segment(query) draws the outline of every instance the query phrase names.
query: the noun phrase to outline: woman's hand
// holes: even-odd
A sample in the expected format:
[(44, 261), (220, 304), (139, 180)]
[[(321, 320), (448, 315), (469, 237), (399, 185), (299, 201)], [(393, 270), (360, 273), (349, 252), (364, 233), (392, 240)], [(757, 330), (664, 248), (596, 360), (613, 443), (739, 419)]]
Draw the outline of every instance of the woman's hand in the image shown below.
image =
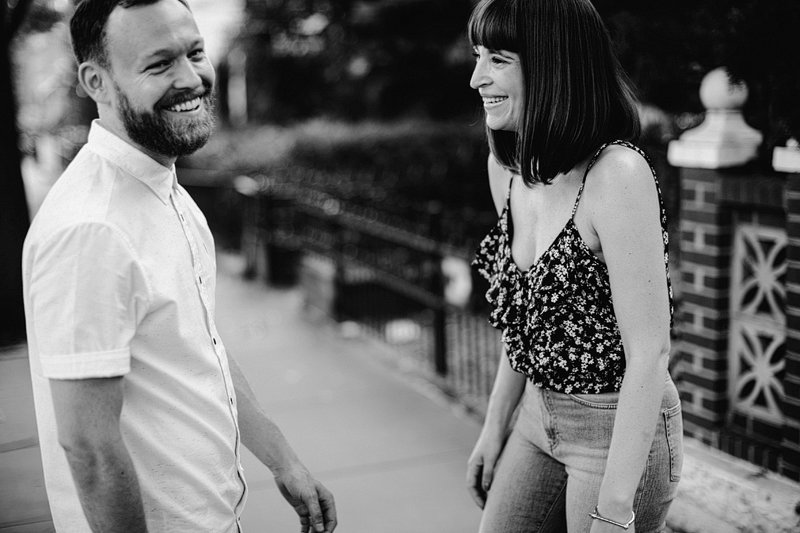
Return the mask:
[(470, 494), (477, 505), (483, 510), (486, 500), (487, 494), (490, 489), (498, 459), (503, 448), (505, 439), (501, 431), (492, 431), (484, 428), (468, 460), (467, 475), (467, 484)]
[(483, 509), (492, 483), (499, 457), (505, 444), (513, 414), (524, 392), (526, 380), (523, 375), (513, 370), (503, 348), (500, 358), (497, 373), (490, 398), (484, 425), (480, 435), (468, 461), (467, 474), (467, 484), (469, 492), (477, 505)]

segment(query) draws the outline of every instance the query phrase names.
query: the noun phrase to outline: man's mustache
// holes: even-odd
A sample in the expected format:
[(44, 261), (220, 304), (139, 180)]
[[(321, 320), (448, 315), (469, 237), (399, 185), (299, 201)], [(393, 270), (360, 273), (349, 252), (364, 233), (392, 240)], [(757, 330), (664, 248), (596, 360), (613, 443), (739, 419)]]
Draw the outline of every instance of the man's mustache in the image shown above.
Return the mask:
[(210, 85), (205, 85), (202, 89), (192, 91), (192, 90), (184, 91), (164, 97), (159, 103), (159, 107), (163, 108), (168, 107), (188, 101), (197, 98), (211, 98), (213, 90)]

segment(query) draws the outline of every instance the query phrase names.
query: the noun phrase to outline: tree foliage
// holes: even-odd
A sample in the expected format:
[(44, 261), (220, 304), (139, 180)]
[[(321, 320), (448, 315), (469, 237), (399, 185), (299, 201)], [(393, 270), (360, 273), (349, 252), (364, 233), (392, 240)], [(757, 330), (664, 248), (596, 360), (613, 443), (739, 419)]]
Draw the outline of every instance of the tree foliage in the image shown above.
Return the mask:
[[(238, 41), (248, 52), (252, 117), (257, 120), (289, 120), (322, 114), (345, 118), (385, 118), (412, 114), (433, 117), (465, 116), (476, 112), (477, 103), (467, 85), (472, 64), (465, 35), (465, 25), (475, 0), (247, 0), (247, 24)], [(697, 91), (704, 74), (719, 66), (727, 66), (734, 77), (748, 82), (751, 96), (744, 113), (750, 123), (765, 132), (768, 145), (800, 133), (800, 107), (793, 103), (800, 91), (800, 65), (795, 34), (800, 26), (800, 3), (796, 0), (674, 0), (668, 3), (651, 0), (595, 0), (595, 5), (607, 23), (622, 63), (637, 87), (641, 100), (672, 114), (703, 112)]]
[(642, 99), (674, 113), (703, 111), (698, 94), (699, 85), (704, 75), (715, 67), (726, 66), (733, 78), (747, 82), (751, 96), (745, 109), (745, 116), (752, 125), (765, 133), (768, 146), (800, 133), (800, 112), (796, 103), (800, 90), (800, 63), (797, 34), (800, 27), (800, 3), (795, 0), (677, 0), (670, 2), (630, 0), (596, 0), (597, 7), (608, 23), (622, 62), (638, 87)]
[(20, 167), (20, 155), (18, 147), (18, 133), (16, 125), (16, 108), (12, 81), (11, 50), (12, 39), (22, 25), (31, 0), (20, 0), (12, 6), (4, 0), (0, 0), (0, 22), (2, 29), (0, 36), (0, 141), (0, 226), (0, 301), (4, 318), (0, 322), (0, 346), (22, 341), (25, 336), (24, 312), (22, 298), (22, 281), (21, 264), (22, 246), (29, 222), (29, 217)]
[(3, 318), (0, 322), (0, 347), (25, 340), (25, 325), (22, 295), (22, 283), (21, 260), (23, 243), (29, 224), (29, 214), (20, 165), (19, 133), (17, 125), (17, 101), (14, 94), (13, 71), (11, 56), (15, 38), (28, 33), (47, 30), (60, 19), (60, 15), (52, 10), (48, 4), (31, 0), (18, 0), (11, 2), (0, 0), (0, 100), (0, 189), (0, 308)]
[(471, 0), (386, 0), (380, 1), (324, 0), (309, 1), (297, 0), (249, 0), (246, 5), (248, 21), (238, 40), (248, 54), (248, 106), (255, 120), (289, 120), (321, 115), (352, 119), (371, 118), (391, 118), (403, 115), (448, 117), (463, 111), (472, 96), (467, 84), (470, 66), (463, 36), (465, 23), (472, 5)]

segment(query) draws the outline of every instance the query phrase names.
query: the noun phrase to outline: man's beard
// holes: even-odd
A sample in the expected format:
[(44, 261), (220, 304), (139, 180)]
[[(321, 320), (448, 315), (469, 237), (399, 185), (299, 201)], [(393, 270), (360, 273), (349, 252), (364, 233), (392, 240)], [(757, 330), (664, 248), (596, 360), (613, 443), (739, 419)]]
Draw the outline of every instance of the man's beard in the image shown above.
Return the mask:
[[(118, 85), (114, 83), (124, 127), (131, 140), (153, 153), (171, 157), (177, 157), (193, 153), (205, 144), (213, 131), (215, 121), (214, 114), (214, 97), (210, 87), (206, 87), (201, 96), (204, 110), (202, 115), (194, 120), (171, 119), (166, 115), (168, 112), (159, 105), (155, 112), (139, 111), (133, 108), (129, 100)], [(185, 93), (170, 99), (169, 105), (187, 100)]]

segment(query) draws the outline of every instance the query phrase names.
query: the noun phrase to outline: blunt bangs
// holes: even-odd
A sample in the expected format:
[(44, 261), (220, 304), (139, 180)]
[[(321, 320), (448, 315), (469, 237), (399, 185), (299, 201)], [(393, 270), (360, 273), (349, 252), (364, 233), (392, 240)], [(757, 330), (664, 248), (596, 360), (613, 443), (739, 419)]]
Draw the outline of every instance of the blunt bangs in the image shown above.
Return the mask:
[(635, 142), (641, 131), (634, 92), (613, 51), (613, 46), (605, 25), (590, 0), (489, 0), (478, 6), (469, 24), (469, 36), (472, 43), (496, 49), (509, 49), (519, 54), (526, 93), (519, 130), (514, 132), (486, 130), (491, 151), (501, 166), (519, 173), (526, 184), (549, 183), (560, 173), (566, 173), (594, 153), (603, 143), (619, 139)]
[(503, 50), (518, 53), (520, 49), (517, 24), (517, 0), (485, 0), (473, 10), (468, 23), (468, 37), (472, 46), (481, 46), (494, 50)]
[(525, 92), (518, 131), (492, 130), (486, 126), (489, 148), (500, 165), (520, 174), (525, 184), (549, 183), (560, 173), (567, 172), (589, 157), (604, 143), (618, 139), (635, 142), (640, 133), (640, 125), (633, 88), (615, 56), (610, 36), (602, 19), (590, 0), (482, 0), (474, 9), (468, 23), (467, 34), (472, 46), (482, 46), (492, 50), (505, 50), (519, 54)]

